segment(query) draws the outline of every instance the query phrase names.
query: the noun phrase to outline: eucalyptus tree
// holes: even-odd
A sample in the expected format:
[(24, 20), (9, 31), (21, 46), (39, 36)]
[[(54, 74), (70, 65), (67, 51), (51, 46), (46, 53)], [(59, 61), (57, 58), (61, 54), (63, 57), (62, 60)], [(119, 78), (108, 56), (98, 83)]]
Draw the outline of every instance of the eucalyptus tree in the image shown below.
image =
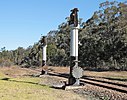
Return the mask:
[[(82, 36), (82, 41), (81, 41), (83, 45), (81, 47), (81, 61), (84, 63), (82, 63), (84, 66), (99, 67), (99, 66), (104, 69), (105, 68), (112, 69), (126, 69), (127, 49), (126, 42), (127, 29), (126, 24), (127, 26), (127, 19), (126, 21), (127, 15), (126, 17), (127, 11), (127, 5), (124, 1), (124, 3), (120, 3), (115, 1), (114, 2), (110, 2), (106, 1), (106, 2), (100, 4), (100, 10), (95, 12), (93, 16), (85, 22), (83, 24), (83, 28), (81, 32)], [(122, 65), (122, 68), (121, 67)]]

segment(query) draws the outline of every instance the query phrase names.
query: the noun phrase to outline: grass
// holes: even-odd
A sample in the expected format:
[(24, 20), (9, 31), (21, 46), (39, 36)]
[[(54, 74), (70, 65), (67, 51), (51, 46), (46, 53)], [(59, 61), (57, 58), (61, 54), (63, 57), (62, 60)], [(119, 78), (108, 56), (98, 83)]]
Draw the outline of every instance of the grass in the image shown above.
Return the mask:
[(89, 76), (100, 77), (112, 80), (125, 81), (127, 81), (127, 71), (108, 71), (100, 72), (90, 71), (86, 71), (85, 70), (84, 75)]
[[(8, 68), (0, 68), (0, 100), (85, 100), (85, 98), (81, 97), (81, 96), (70, 91), (60, 90), (59, 88), (59, 90), (51, 88), (48, 86), (42, 84), (45, 80), (44, 78), (34, 77), (30, 77), (31, 74), (36, 73), (36, 72), (29, 69), (24, 69), (16, 67), (12, 67)], [(126, 71), (118, 72), (112, 71), (114, 72), (109, 71), (105, 72), (100, 72), (88, 71), (84, 71), (84, 75), (98, 77), (109, 78), (113, 80), (122, 80), (127, 81), (127, 73)], [(57, 72), (69, 72), (68, 69), (69, 68), (55, 68), (54, 71)], [(88, 100), (87, 98), (86, 100)]]
[(30, 84), (22, 83), (15, 81), (0, 81), (0, 94), (1, 100), (26, 100), (30, 99), (35, 100), (41, 99), (39, 100), (43, 99), (46, 100), (44, 99), (49, 100), (47, 99), (51, 97), (48, 95), (48, 97), (45, 95), (43, 98), (43, 94), (46, 94), (49, 92), (51, 92), (51, 91), (48, 87), (44, 86), (34, 85), (36, 84)]
[[(66, 99), (71, 100), (84, 100), (83, 98), (78, 95), (74, 93), (69, 91), (59, 90), (58, 90), (51, 88), (48, 86), (41, 84), (39, 84), (39, 83), (44, 80), (41, 78), (27, 76), (17, 77), (15, 78), (11, 76), (6, 75), (8, 70), (7, 71), (2, 69), (2, 71), (0, 68), (0, 100), (68, 100)], [(19, 74), (15, 72), (16, 76), (17, 75)], [(9, 69), (9, 70), (13, 71), (10, 69)], [(20, 70), (16, 71), (19, 72), (19, 71)], [(3, 73), (7, 72), (6, 73), (6, 74)]]
[(52, 92), (51, 88), (47, 87), (49, 86), (40, 85), (36, 82), (38, 82), (38, 79), (30, 78), (13, 79), (4, 77), (2, 79), (1, 77), (0, 84), (0, 96), (1, 100), (30, 100), (28, 99), (35, 100), (49, 100), (49, 98), (52, 98), (54, 100), (55, 98), (51, 97), (53, 96), (49, 94)]

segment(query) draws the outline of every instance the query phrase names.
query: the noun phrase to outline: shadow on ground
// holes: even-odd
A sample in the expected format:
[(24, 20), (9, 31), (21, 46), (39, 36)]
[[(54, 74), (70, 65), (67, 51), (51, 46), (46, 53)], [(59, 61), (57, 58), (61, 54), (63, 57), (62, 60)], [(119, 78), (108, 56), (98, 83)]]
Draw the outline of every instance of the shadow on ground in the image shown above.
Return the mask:
[(31, 84), (43, 86), (47, 86), (46, 85), (37, 83), (35, 82), (24, 81), (14, 80), (10, 79), (12, 78), (5, 78), (7, 77), (0, 79), (1, 80), (12, 82), (23, 83)]

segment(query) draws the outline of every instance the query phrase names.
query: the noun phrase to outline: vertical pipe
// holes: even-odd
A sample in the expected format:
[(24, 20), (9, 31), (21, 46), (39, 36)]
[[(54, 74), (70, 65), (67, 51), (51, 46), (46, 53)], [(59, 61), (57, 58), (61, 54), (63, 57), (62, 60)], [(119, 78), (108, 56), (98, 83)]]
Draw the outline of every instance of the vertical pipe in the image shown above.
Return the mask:
[(79, 85), (80, 84), (79, 79), (75, 78), (73, 75), (73, 69), (74, 67), (78, 67), (78, 27), (80, 26), (75, 27), (71, 25), (71, 29), (70, 36), (71, 39), (70, 44), (70, 72), (69, 81), (69, 85)]
[(42, 68), (41, 75), (46, 74), (47, 74), (47, 70), (46, 61), (47, 60), (46, 57), (46, 52), (47, 44), (47, 40), (46, 36), (43, 36), (41, 43), (42, 43)]
[(72, 29), (71, 27), (70, 38), (71, 38), (70, 45), (70, 56), (78, 57), (78, 27), (72, 27), (71, 25)]
[(42, 55), (44, 62), (45, 60), (45, 65), (46, 63), (46, 59), (47, 61), (46, 56), (46, 51), (47, 45), (44, 45), (42, 50), (43, 52), (42, 53), (43, 57)]

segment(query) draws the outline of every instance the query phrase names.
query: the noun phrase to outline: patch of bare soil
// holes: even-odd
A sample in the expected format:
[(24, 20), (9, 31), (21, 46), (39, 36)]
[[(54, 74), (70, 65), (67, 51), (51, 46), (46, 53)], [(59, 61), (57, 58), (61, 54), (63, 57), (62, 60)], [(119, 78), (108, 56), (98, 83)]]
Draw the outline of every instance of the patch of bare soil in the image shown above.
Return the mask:
[(69, 67), (59, 67), (49, 66), (48, 69), (50, 69), (52, 72), (57, 73), (69, 73)]
[(8, 76), (16, 78), (17, 77), (21, 77), (27, 75), (29, 75), (37, 73), (37, 71), (35, 70), (30, 69), (26, 68), (22, 68), (18, 66), (13, 66), (11, 67), (1, 67), (0, 70), (2, 72), (6, 75), (8, 75)]

